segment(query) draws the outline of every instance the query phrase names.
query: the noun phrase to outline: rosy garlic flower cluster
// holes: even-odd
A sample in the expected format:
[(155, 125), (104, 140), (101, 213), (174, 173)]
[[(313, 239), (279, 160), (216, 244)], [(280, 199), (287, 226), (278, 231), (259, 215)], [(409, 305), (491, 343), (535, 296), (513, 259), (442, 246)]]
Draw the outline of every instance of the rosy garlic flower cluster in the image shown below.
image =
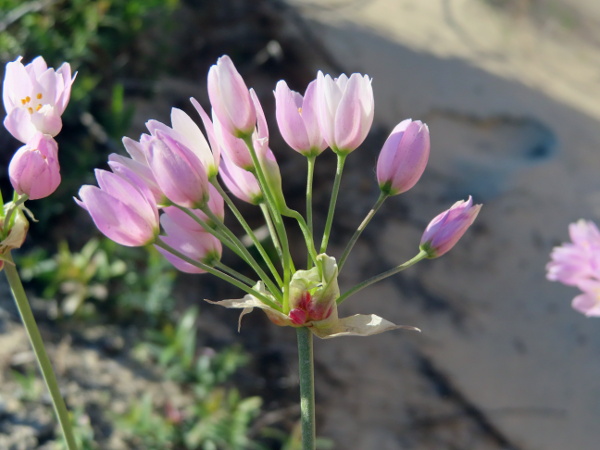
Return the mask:
[(58, 156), (58, 145), (54, 138), (60, 131), (62, 127), (61, 117), (70, 99), (71, 86), (75, 78), (68, 63), (64, 63), (56, 70), (49, 68), (42, 57), (37, 57), (29, 64), (23, 65), (20, 58), (6, 65), (2, 94), (6, 116), (3, 123), (10, 134), (24, 145), (17, 150), (9, 163), (9, 177), (15, 192), (12, 201), (5, 203), (0, 195), (0, 270), (4, 263), (4, 255), (12, 249), (19, 248), (25, 239), (28, 229), (28, 223), (23, 213), (23, 203), (27, 200), (43, 199), (53, 193), (59, 185), (61, 180)]
[[(109, 238), (124, 246), (141, 246), (152, 244), (179, 270), (192, 273), (209, 273), (233, 284), (246, 293), (243, 298), (209, 302), (242, 310), (240, 318), (255, 308), (263, 310), (271, 321), (280, 326), (307, 327), (320, 339), (348, 335), (369, 335), (400, 327), (374, 314), (339, 318), (338, 305), (348, 296), (377, 280), (368, 280), (342, 294), (338, 282), (338, 274), (361, 231), (360, 226), (339, 263), (326, 253), (343, 160), (363, 143), (373, 122), (374, 102), (370, 77), (358, 74), (334, 78), (319, 72), (303, 94), (292, 91), (283, 80), (275, 87), (276, 117), (280, 132), (288, 145), (307, 159), (310, 168), (327, 146), (338, 155), (339, 163), (327, 222), (321, 246), (315, 243), (311, 212), (312, 176), (307, 177), (307, 207), (304, 215), (288, 207), (282, 188), (283, 183), (275, 153), (270, 147), (268, 123), (255, 91), (248, 88), (229, 56), (223, 56), (209, 69), (208, 90), (211, 108), (210, 116), (194, 98), (190, 99), (200, 121), (196, 120), (180, 109), (172, 108), (170, 125), (153, 120), (147, 122), (147, 131), (138, 140), (122, 139), (128, 156), (109, 155), (110, 171), (96, 170), (97, 186), (81, 186), (77, 203), (88, 212), (98, 229)], [(408, 119), (396, 125), (382, 148), (377, 164), (377, 179), (381, 193), (379, 204), (386, 198), (408, 191), (420, 179), (428, 160), (430, 149), (429, 129), (425, 123)], [(481, 207), (469, 199), (456, 204), (433, 220), (424, 232), (417, 257), (397, 268), (396, 272), (422, 259), (440, 256), (454, 246), (476, 217)], [(268, 252), (238, 210), (231, 196), (261, 208), (276, 255)], [(297, 268), (291, 253), (283, 217), (294, 219), (303, 234), (308, 256), (308, 267)], [(225, 250), (235, 253), (253, 269), (255, 276), (249, 277), (222, 263), (221, 256)], [(256, 250), (252, 252), (224, 223), (225, 209), (242, 225)], [(55, 92), (55, 112), (62, 109), (58, 87)]]

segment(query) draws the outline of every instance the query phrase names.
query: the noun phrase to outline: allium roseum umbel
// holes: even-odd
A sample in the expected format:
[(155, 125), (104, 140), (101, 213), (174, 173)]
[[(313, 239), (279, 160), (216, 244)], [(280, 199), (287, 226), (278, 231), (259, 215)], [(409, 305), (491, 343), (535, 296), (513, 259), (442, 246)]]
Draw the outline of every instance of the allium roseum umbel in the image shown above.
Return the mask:
[(551, 253), (551, 260), (546, 267), (548, 280), (557, 281), (569, 286), (575, 286), (583, 292), (572, 300), (572, 308), (588, 316), (600, 316), (600, 232), (593, 222), (582, 219), (569, 225), (569, 233), (571, 241), (554, 248)]
[(15, 152), (9, 164), (9, 177), (14, 190), (12, 201), (5, 204), (0, 194), (0, 270), (3, 266), (4, 260), (10, 251), (21, 246), (27, 234), (28, 223), (23, 211), (30, 213), (24, 206), (25, 200), (37, 200), (51, 195), (59, 185), (61, 180), (58, 153), (58, 145), (54, 138), (62, 128), (61, 116), (69, 101), (72, 84), (75, 78), (68, 63), (63, 63), (58, 70), (50, 69), (42, 57), (38, 57), (28, 64), (24, 66), (20, 57), (6, 65), (2, 94), (3, 102), (6, 113), (3, 123), (8, 132), (24, 145)]
[[(82, 186), (77, 202), (88, 211), (100, 231), (122, 245), (140, 246), (153, 243), (178, 270), (193, 273), (209, 273), (231, 283), (245, 293), (242, 298), (208, 302), (242, 310), (240, 319), (255, 308), (262, 309), (271, 321), (280, 326), (307, 327), (316, 337), (325, 338), (349, 335), (366, 336), (401, 327), (371, 313), (339, 318), (338, 305), (350, 295), (425, 258), (439, 256), (453, 247), (474, 220), (481, 205), (473, 205), (472, 199), (459, 203), (433, 221), (425, 232), (418, 254), (405, 263), (362, 282), (343, 293), (337, 281), (341, 267), (334, 258), (326, 253), (331, 226), (326, 226), (320, 251), (315, 246), (310, 208), (312, 193), (312, 168), (307, 178), (307, 210), (305, 216), (287, 206), (284, 185), (274, 151), (270, 147), (268, 123), (256, 93), (248, 88), (229, 57), (223, 56), (209, 69), (208, 94), (212, 109), (209, 115), (196, 99), (190, 99), (201, 120), (202, 126), (181, 110), (173, 108), (170, 127), (153, 119), (147, 123), (148, 132), (137, 141), (126, 137), (123, 141), (129, 157), (111, 154), (109, 164), (113, 172), (97, 171), (99, 187)], [(304, 96), (292, 90), (281, 80), (274, 91), (277, 123), (284, 140), (296, 151), (308, 158), (310, 168), (319, 154), (329, 146), (342, 160), (363, 143), (373, 122), (374, 103), (370, 77), (358, 74), (334, 78), (319, 72), (316, 79), (307, 86)], [(396, 127), (384, 145), (377, 163), (377, 179), (382, 192), (376, 208), (387, 198), (410, 189), (422, 175), (429, 156), (429, 129), (419, 121), (405, 120)], [(307, 268), (299, 268), (292, 256), (284, 217), (294, 219), (302, 234), (308, 256)], [(227, 191), (239, 200), (259, 207), (265, 221), (266, 236), (275, 251), (265, 251), (265, 232), (260, 235), (246, 221)], [(248, 270), (243, 274), (221, 262), (221, 251), (233, 252), (247, 264)], [(226, 219), (238, 221), (246, 235), (240, 239), (224, 222), (224, 203), (231, 214)], [(341, 262), (345, 261), (354, 243), (375, 212), (371, 211), (345, 250)], [(326, 223), (332, 223), (338, 189), (334, 188)], [(340, 163), (335, 177), (338, 188), (343, 167)]]

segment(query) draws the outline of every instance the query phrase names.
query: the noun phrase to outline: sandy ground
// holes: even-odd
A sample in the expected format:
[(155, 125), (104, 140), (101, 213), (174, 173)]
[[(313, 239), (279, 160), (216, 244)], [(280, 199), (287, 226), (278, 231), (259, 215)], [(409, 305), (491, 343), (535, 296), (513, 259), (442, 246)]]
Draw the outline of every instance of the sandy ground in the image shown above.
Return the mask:
[[(295, 3), (312, 22), (309, 28), (334, 62), (331, 69), (366, 73), (373, 77), (377, 121), (387, 131), (406, 116), (427, 121), (432, 134), (432, 162), (418, 186), (400, 198), (390, 200), (386, 211), (353, 255), (353, 263), (342, 275), (347, 285), (407, 259), (414, 254), (424, 225), (436, 214), (470, 193), (484, 206), (476, 225), (453, 252), (436, 261), (426, 262), (344, 304), (342, 312), (377, 313), (393, 321), (422, 327), (423, 334), (391, 333), (366, 339), (350, 338), (317, 343), (317, 356), (322, 370), (318, 394), (326, 405), (321, 433), (334, 439), (339, 449), (464, 449), (509, 448), (547, 450), (598, 449), (600, 402), (600, 321), (579, 316), (568, 304), (576, 291), (545, 280), (544, 269), (551, 247), (567, 239), (567, 224), (581, 217), (599, 220), (600, 116), (600, 32), (600, 4), (592, 1), (519, 1), (433, 0), (423, 1), (382, 0), (362, 2), (328, 1)], [(358, 223), (371, 204), (366, 198), (355, 199), (338, 217), (339, 221)], [(355, 171), (374, 164), (377, 149), (365, 149), (356, 157)], [(373, 172), (355, 173), (351, 188), (372, 182)]]

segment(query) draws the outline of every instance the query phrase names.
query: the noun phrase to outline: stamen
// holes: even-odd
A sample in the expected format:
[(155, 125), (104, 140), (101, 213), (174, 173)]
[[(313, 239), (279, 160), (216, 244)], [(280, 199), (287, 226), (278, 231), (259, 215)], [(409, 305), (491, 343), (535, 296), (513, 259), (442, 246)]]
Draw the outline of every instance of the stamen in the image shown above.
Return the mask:
[(27, 108), (30, 114), (33, 114), (34, 110), (33, 112), (33, 108), (29, 107)]
[(301, 116), (302, 114), (302, 107), (298, 107), (298, 112)]
[(35, 110), (38, 111), (42, 108), (42, 104), (39, 104), (37, 105)]
[(42, 93), (38, 93), (36, 96), (37, 99), (42, 99)]

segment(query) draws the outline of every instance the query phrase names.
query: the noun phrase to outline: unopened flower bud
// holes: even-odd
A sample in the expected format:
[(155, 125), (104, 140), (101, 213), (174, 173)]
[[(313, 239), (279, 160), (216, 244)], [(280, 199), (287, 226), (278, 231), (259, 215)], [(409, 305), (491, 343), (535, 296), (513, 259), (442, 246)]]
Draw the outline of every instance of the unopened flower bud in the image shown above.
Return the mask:
[(55, 140), (51, 136), (37, 132), (33, 137), (31, 141), (16, 152), (11, 161), (9, 167), (9, 175), (11, 183), (16, 192), (20, 194), (25, 194), (32, 200), (44, 198), (52, 194), (59, 185), (61, 180), (59, 163), (58, 158), (58, 146)]
[(429, 158), (430, 148), (430, 140), (428, 126), (419, 121), (414, 121), (407, 119), (398, 124), (392, 131), (382, 148), (377, 163), (377, 177), (380, 188), (384, 194), (395, 195), (408, 191), (417, 183), (423, 173)]
[(420, 250), (427, 252), (428, 258), (435, 258), (441, 256), (450, 250), (458, 241), (474, 221), (478, 214), (482, 205), (473, 205), (472, 197), (470, 195), (467, 201), (457, 201), (451, 208), (435, 217), (429, 224), (425, 230), (421, 239)]

